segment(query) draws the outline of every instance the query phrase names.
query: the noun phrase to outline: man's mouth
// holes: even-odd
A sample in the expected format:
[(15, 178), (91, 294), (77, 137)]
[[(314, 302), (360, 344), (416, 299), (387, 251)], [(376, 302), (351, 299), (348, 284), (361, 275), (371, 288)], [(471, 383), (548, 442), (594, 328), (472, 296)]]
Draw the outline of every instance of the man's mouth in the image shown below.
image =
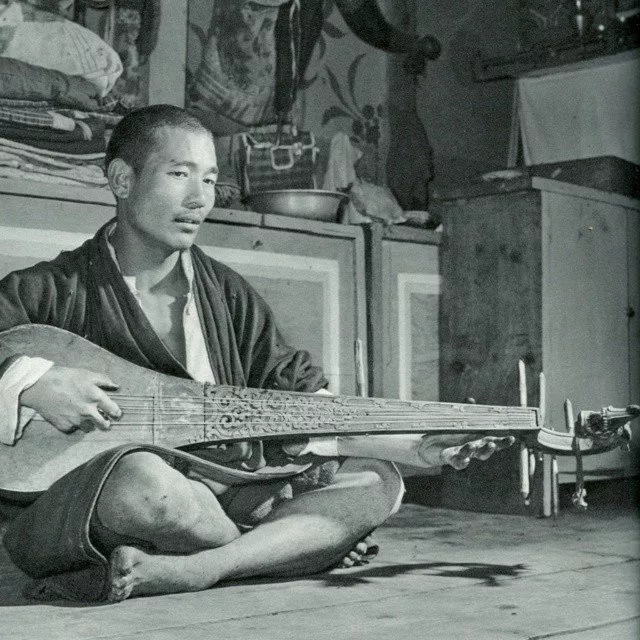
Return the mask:
[(179, 216), (174, 218), (175, 222), (183, 224), (187, 224), (195, 226), (200, 226), (201, 222), (200, 218), (193, 217), (189, 216)]

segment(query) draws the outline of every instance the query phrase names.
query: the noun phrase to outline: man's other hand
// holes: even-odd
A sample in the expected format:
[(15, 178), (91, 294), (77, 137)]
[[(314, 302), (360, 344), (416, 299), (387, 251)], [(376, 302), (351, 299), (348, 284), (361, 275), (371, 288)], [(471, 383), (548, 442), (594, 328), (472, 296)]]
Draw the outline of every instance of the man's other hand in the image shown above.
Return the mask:
[(34, 384), (21, 393), (20, 404), (35, 410), (48, 422), (62, 432), (70, 433), (78, 429), (89, 432), (96, 429), (109, 430), (112, 422), (120, 419), (122, 412), (116, 403), (105, 392), (118, 390), (118, 385), (105, 375), (84, 369), (53, 366)]

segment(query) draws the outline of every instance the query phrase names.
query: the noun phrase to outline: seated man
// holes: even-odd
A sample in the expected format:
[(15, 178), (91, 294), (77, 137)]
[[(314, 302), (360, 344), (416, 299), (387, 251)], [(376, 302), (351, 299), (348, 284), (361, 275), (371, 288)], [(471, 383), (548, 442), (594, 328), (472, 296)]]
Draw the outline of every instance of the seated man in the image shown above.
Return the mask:
[[(392, 463), (370, 458), (321, 458), (307, 453), (312, 467), (285, 480), (260, 473), (259, 480), (239, 487), (229, 480), (235, 469), (264, 470), (291, 460), (291, 451), (254, 441), (223, 448), (205, 447), (198, 454), (211, 462), (211, 474), (193, 473), (177, 451), (133, 445), (108, 450), (64, 476), (11, 522), (3, 542), (13, 560), (29, 575), (39, 578), (33, 595), (119, 601), (131, 596), (205, 589), (223, 580), (260, 576), (298, 576), (357, 561), (367, 549), (362, 541), (400, 505), (403, 481)], [(0, 280), (0, 330), (27, 323), (49, 324), (76, 333), (134, 363), (165, 373), (215, 383), (315, 392), (327, 386), (320, 370), (311, 363), (308, 354), (286, 346), (264, 301), (237, 273), (205, 255), (194, 243), (198, 229), (214, 204), (217, 169), (213, 138), (197, 119), (177, 107), (159, 105), (138, 110), (125, 117), (114, 131), (106, 153), (108, 181), (117, 201), (115, 217), (79, 248)], [(37, 358), (3, 354), (0, 340), (1, 397), (0, 440), (19, 448), (22, 431), (35, 411), (60, 432), (117, 428), (122, 411), (108, 392), (117, 389), (117, 381), (81, 368), (68, 368)], [(471, 457), (485, 458), (512, 440), (487, 438), (462, 445), (459, 437), (440, 438), (425, 447), (425, 458), (465, 467)]]

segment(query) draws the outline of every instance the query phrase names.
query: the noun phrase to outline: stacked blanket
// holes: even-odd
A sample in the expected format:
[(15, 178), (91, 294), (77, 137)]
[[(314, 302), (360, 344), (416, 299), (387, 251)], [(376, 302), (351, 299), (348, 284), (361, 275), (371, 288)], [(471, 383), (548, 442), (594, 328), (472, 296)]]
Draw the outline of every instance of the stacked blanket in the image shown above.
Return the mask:
[(95, 34), (79, 25), (36, 9), (23, 2), (11, 2), (0, 13), (0, 177), (19, 178), (67, 185), (103, 187), (107, 184), (103, 169), (105, 149), (110, 130), (122, 117), (115, 109), (118, 104), (111, 91), (123, 68), (117, 54)]
[(0, 178), (20, 178), (52, 183), (81, 186), (104, 187), (107, 183), (103, 169), (108, 130), (122, 117), (111, 113), (93, 112), (54, 107), (50, 102), (19, 100), (0, 97)]

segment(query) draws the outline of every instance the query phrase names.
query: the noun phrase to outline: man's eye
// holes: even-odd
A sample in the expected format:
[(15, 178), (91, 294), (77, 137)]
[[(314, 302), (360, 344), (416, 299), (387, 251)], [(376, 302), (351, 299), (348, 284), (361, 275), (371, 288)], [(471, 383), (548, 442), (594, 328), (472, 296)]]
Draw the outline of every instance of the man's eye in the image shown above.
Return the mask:
[(170, 171), (170, 175), (173, 175), (181, 177), (187, 177), (188, 173), (185, 171), (180, 170)]
[(217, 181), (216, 178), (205, 178), (204, 181), (207, 185), (211, 186), (215, 186)]

